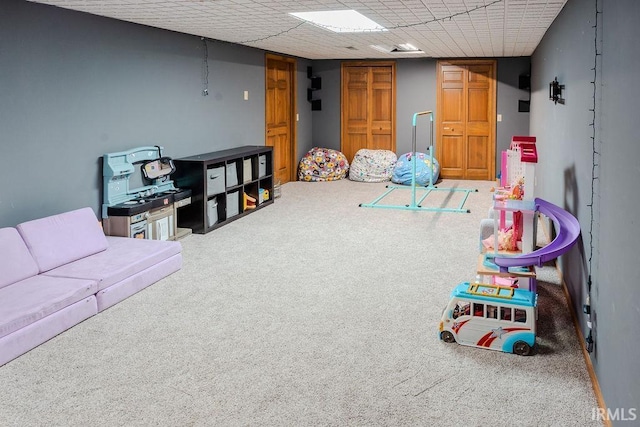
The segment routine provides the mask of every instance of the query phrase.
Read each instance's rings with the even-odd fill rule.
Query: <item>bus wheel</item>
[[[452,333],[448,331],[443,331],[441,334],[441,338],[444,342],[449,343],[454,343],[455,341],[455,339]]]
[[[514,344],[513,349],[513,353],[518,354],[516,355],[526,356],[530,354],[531,350],[531,348],[526,342],[522,341],[518,341]]]

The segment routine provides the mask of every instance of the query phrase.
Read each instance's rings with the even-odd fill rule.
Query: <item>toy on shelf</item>
[[[251,209],[255,209],[256,207],[256,198],[255,198],[251,196],[246,193],[243,193],[243,209],[246,210]]]
[[[499,230],[506,232],[506,212],[510,210],[514,214],[513,223],[516,245],[516,249],[524,252],[531,252],[534,248],[535,223],[534,211],[530,205],[533,199],[535,180],[535,165],[538,161],[535,136],[513,136],[510,148],[502,153],[501,178],[502,187],[495,190],[494,195],[494,208],[498,213],[499,222],[495,225],[493,249],[498,248]],[[523,201],[522,210],[518,204],[511,201]]]
[[[525,178],[521,176],[515,179],[509,186],[500,187],[494,190],[494,200],[523,200],[524,196],[524,188]]]
[[[269,193],[268,189],[259,188],[259,192],[258,201],[259,204],[269,200]]]
[[[486,252],[479,256],[476,272],[480,280],[486,283],[506,285],[511,286],[517,283],[517,287],[531,291],[536,293],[536,274],[534,269],[530,266],[512,266],[503,271],[495,262],[495,257],[502,256],[512,256],[512,252],[507,253],[501,252],[496,253],[492,252]]]
[[[580,225],[576,218],[566,210],[537,197],[533,202],[535,211],[543,214],[554,222],[557,235],[553,241],[543,247],[532,252],[524,252],[518,255],[496,252],[492,254],[487,253],[481,256],[484,260],[482,267],[478,266],[478,274],[503,277],[519,275],[517,269],[525,269],[531,273],[523,276],[529,280],[528,289],[534,292],[537,290],[537,283],[533,267],[542,265],[557,258],[568,251],[576,242],[580,234]],[[493,265],[487,264],[490,258]]]
[[[505,230],[499,229],[497,235],[492,235],[481,241],[482,245],[488,250],[492,250],[495,249],[499,251],[514,251],[518,250],[518,241],[513,226],[511,226]]]
[[[483,247],[488,250],[497,250],[516,251],[521,249],[521,244],[523,223],[522,212],[518,210],[508,209],[506,207],[518,207],[513,201],[522,201],[524,194],[524,177],[518,177],[510,186],[495,188],[493,197],[494,203],[494,209],[499,210],[499,222],[494,225],[494,234],[480,241]],[[507,228],[505,210],[512,210],[512,224]]]

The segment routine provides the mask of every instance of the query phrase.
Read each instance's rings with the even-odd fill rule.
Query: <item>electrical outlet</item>
[[[246,100],[250,99],[249,98],[249,91],[247,90],[245,90],[243,95],[243,99]]]

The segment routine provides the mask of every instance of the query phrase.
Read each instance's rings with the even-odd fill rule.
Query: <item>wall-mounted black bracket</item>
[[[565,100],[562,96],[562,92],[566,86],[559,84],[557,77],[553,80],[549,85],[549,99],[552,100],[556,105],[557,103],[564,104]]]
[[[321,110],[321,99],[314,99],[314,92],[320,90],[322,87],[322,82],[321,77],[314,76],[312,71],[312,67],[307,67],[307,76],[310,81],[310,86],[307,90],[307,100],[311,103],[311,107],[312,111],[317,111]]]
[[[531,83],[530,74],[521,74],[519,77],[519,82],[518,87],[523,90],[527,90],[529,99],[525,100],[518,100],[518,112],[530,112]]]

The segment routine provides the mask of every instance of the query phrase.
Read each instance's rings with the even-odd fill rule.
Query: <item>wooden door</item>
[[[454,60],[438,62],[438,79],[436,125],[436,155],[441,167],[440,177],[445,178],[483,180],[495,180],[495,153],[496,149],[495,132],[496,103],[495,84],[495,60]]]
[[[351,163],[356,152],[361,148],[390,150],[395,152],[395,62],[348,62],[342,64],[341,140],[341,150]]]
[[[283,184],[295,179],[296,168],[295,163],[296,156],[295,147],[295,122],[294,118],[295,106],[295,59],[266,54],[266,65],[265,128],[266,134],[265,145],[273,147],[273,154],[274,180]]]

